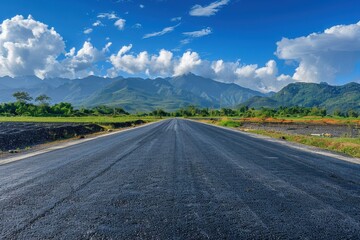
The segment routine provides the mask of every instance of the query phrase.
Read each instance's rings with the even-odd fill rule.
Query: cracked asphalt
[[[255,138],[248,135],[196,122],[178,119],[170,119],[143,127],[82,143],[0,166],[0,239],[360,239],[360,165],[294,148],[264,139]]]

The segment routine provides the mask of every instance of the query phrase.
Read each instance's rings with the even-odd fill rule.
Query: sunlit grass
[[[237,121],[235,121],[231,119],[227,118],[222,118],[218,123],[218,125],[226,127],[239,127],[242,125]]]
[[[256,130],[248,129],[245,131],[249,132],[263,135],[268,136],[273,138],[284,139],[287,141],[299,143],[310,146],[318,147],[324,149],[342,153],[355,157],[360,157],[360,138],[353,138],[335,137],[331,138],[293,134],[290,134],[266,130]],[[255,123],[259,122],[278,122],[279,119],[273,119],[275,118],[268,119],[246,118],[248,119],[230,118],[223,118],[218,120],[212,119],[204,119],[200,120],[200,121],[218,125],[227,127],[231,127],[236,128],[240,127],[243,122],[251,122]],[[281,121],[284,123],[289,123],[288,120],[297,120],[294,122],[303,123],[314,123],[313,120],[319,120],[322,122],[315,122],[318,124],[343,124],[348,123],[349,119],[339,118],[335,118],[335,122],[333,118],[326,118],[316,117],[312,118],[308,117],[302,118],[288,118],[287,121]],[[350,121],[360,121],[357,119],[350,119]],[[309,122],[310,119],[313,122]]]
[[[328,150],[344,153],[351,156],[356,157],[360,157],[360,138],[336,138],[316,137],[303,135],[299,135],[285,134],[280,132],[261,130],[246,130],[249,132],[263,135],[268,136],[274,138],[280,138],[284,139],[288,141],[295,142],[311,146],[313,146]]]
[[[324,125],[338,124],[347,125],[360,124],[360,118],[355,118],[333,117],[323,117],[315,116],[293,117],[271,117],[267,118],[255,117],[239,117],[233,116],[235,117],[225,117],[229,120],[233,120],[231,121],[242,123],[242,122],[263,123],[296,123],[319,124],[326,124]],[[222,117],[220,116],[214,116],[212,117],[193,117],[196,119],[202,120],[206,121],[212,119],[222,119]]]

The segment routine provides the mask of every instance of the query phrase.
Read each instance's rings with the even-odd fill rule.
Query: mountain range
[[[360,84],[352,82],[341,86],[332,86],[325,83],[315,84],[317,83],[293,83],[288,85],[278,92],[270,96],[266,97],[256,96],[242,103],[241,105],[245,105],[249,107],[259,108],[263,107],[272,108],[277,108],[281,106],[291,106],[314,107],[318,107],[326,109],[330,113],[334,112],[335,110],[345,112],[352,110],[360,113]]]
[[[51,103],[64,102],[69,102],[78,107],[92,107],[100,105],[117,106],[131,112],[148,111],[160,108],[170,111],[191,105],[202,107],[220,108],[221,107],[234,107],[243,102],[255,96],[265,96],[265,94],[233,84],[219,82],[189,73],[185,75],[175,77],[150,79],[136,78],[125,78],[121,77],[111,78],[104,78],[95,76],[91,76],[81,79],[50,78],[42,80],[34,76],[14,77],[16,78],[6,77],[0,78],[0,102],[7,102],[14,101],[12,94],[17,91],[27,91],[31,96],[35,97],[41,94],[45,94],[52,98]]]
[[[240,105],[257,108],[265,107],[272,108],[277,108],[281,106],[296,106],[325,108],[330,112],[337,110],[344,112],[351,109],[360,113],[360,83],[351,83],[341,86],[332,86],[325,83],[291,83],[278,92],[265,94],[231,83],[223,83],[189,73],[175,77],[150,79],[117,77],[113,78],[106,78],[95,76],[91,76],[81,79],[49,78],[42,80],[34,76],[14,77],[0,77],[0,102],[10,102],[15,100],[11,95],[17,91],[25,91],[34,97],[45,94],[52,98],[51,103],[70,102],[76,107],[91,107],[102,105],[121,107],[130,112],[145,112],[160,108],[170,111],[191,105],[200,107],[219,108],[223,107],[234,108]]]

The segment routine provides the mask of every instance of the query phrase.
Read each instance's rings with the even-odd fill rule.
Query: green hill
[[[326,108],[328,112],[333,112],[336,110],[340,110],[341,112],[345,112],[349,110],[360,112],[360,84],[356,83],[351,83],[341,86],[332,86],[325,83],[318,84],[314,83],[292,83],[285,87],[277,93],[270,97],[254,97],[246,101],[242,104],[250,107],[259,108],[263,107],[274,108],[282,106],[291,106],[314,107]]]

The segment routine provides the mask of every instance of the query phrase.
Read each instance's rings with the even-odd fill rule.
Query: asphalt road
[[[232,131],[185,120],[174,119],[160,122],[144,127],[98,139],[0,166],[0,239],[214,239],[360,239],[360,165],[304,151]]]

